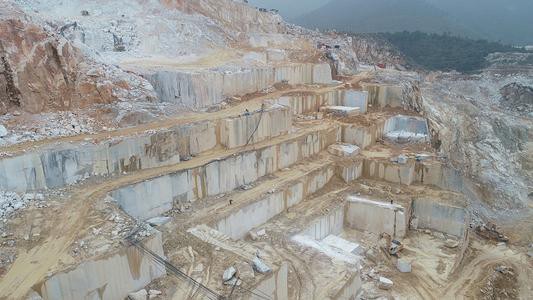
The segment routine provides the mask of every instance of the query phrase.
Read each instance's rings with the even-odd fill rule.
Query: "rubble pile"
[[[20,195],[14,192],[0,191],[0,217],[1,219],[9,217],[13,213],[28,206],[30,202],[35,201],[44,201],[44,196],[38,193],[34,194],[26,194]]]

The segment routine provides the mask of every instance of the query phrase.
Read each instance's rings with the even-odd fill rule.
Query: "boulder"
[[[258,273],[265,274],[271,272],[271,268],[266,265],[262,260],[257,257],[255,257],[252,262],[254,270],[258,272]]]
[[[380,275],[379,279],[379,283],[378,286],[380,289],[387,290],[391,289],[393,285],[393,281],[385,277],[381,277]]]
[[[412,263],[404,259],[398,259],[397,262],[397,268],[400,272],[405,273],[410,273],[412,269],[411,264]]]
[[[144,289],[142,289],[138,291],[133,293],[128,294],[128,298],[132,300],[146,300],[148,295],[148,292]]]
[[[150,289],[148,292],[150,300],[151,299],[161,295],[162,293],[162,292],[158,290]]]
[[[232,266],[228,268],[224,271],[223,278],[223,280],[224,282],[228,281],[232,279],[236,273],[237,269],[236,271],[235,267]]]

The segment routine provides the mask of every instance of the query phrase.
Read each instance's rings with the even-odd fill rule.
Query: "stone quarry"
[[[368,68],[369,52],[382,53],[377,45],[335,33],[319,33],[286,23],[275,11],[254,8],[245,1],[220,0],[140,1],[107,1],[11,0],[0,3],[0,299],[499,299],[529,299],[533,293],[531,168],[532,164],[530,100],[533,72],[506,75],[495,69],[473,76]],[[510,104],[523,101],[518,111]],[[401,64],[396,56],[383,58]],[[317,47],[317,43],[329,43],[332,47]]]

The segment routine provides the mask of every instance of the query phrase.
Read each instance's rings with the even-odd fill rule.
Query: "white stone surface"
[[[291,240],[302,246],[313,249],[333,259],[351,264],[358,267],[360,260],[361,259],[357,256],[342,250],[330,246],[322,241],[317,240],[312,237],[308,235],[302,234],[304,235],[299,234],[292,237]]]
[[[362,248],[359,244],[346,240],[335,235],[329,235],[321,241],[334,248],[336,248],[351,254],[359,254]]]
[[[362,230],[378,234],[387,233],[393,237],[400,238],[405,237],[407,230],[407,217],[405,213],[405,209],[399,205],[376,201],[354,196],[349,196],[348,200],[346,216],[346,224],[350,227],[355,229]]]
[[[358,115],[362,112],[359,107],[336,106],[324,106],[320,108],[321,112],[333,114],[333,115],[341,117],[350,117]]]
[[[397,260],[397,264],[396,265],[398,270],[403,273],[409,273],[412,271],[411,262],[408,261],[404,259],[401,258]]]
[[[415,161],[409,161],[405,164],[399,164],[392,162],[389,160],[377,159],[370,157],[364,159],[363,168],[363,177],[372,179],[376,179],[396,183],[407,185],[411,185],[416,179],[415,168]]]
[[[402,107],[402,102],[403,96],[402,87],[400,86],[380,84],[364,83],[362,86],[363,90],[368,92],[369,96],[368,100],[369,104],[375,107],[383,107],[387,106],[396,107]]]
[[[97,299],[106,300],[123,299],[130,293],[138,290],[144,287],[153,280],[165,275],[166,271],[164,267],[157,263],[151,258],[140,253],[134,246],[121,249],[116,253],[111,253],[107,256],[85,261],[71,270],[51,275],[43,283],[41,287],[41,293],[44,299]],[[143,241],[146,248],[159,255],[164,257],[162,242],[161,233],[157,232]]]
[[[228,281],[234,277],[237,271],[235,267],[231,266],[224,271],[223,276],[223,281]]]
[[[460,237],[464,235],[469,218],[467,211],[463,208],[443,204],[431,199],[427,199],[415,199],[413,202],[413,208],[412,215],[418,219],[418,228],[423,229],[430,229],[436,231],[441,232]]]
[[[384,120],[376,120],[377,122],[369,126],[365,126],[354,124],[343,124],[342,129],[342,141],[346,143],[358,145],[362,149],[364,149],[375,144],[377,140],[383,139]]]
[[[273,107],[251,112],[247,115],[242,115],[235,117],[222,120],[220,128],[221,144],[230,149],[248,144],[250,145],[274,137],[289,133],[292,125],[292,115],[288,107],[275,104]]]
[[[341,176],[346,183],[349,183],[360,178],[362,176],[363,168],[363,160],[350,160],[348,161],[343,161],[339,163],[338,167],[340,171],[339,171]]]
[[[312,222],[302,233],[303,234],[311,237],[317,240],[321,240],[328,236],[332,234],[337,235],[341,233],[343,229],[344,223],[344,207],[338,207],[324,215],[319,217]]]
[[[261,274],[265,274],[271,272],[272,270],[269,266],[264,263],[260,258],[256,257],[252,260],[252,263],[254,270]]]
[[[359,108],[361,113],[366,113],[368,108],[368,92],[366,91],[346,90],[343,98],[342,105],[350,107],[357,107]]]
[[[120,207],[133,217],[143,220],[158,216],[171,209],[175,202],[191,202],[207,197],[229,192],[244,185],[249,184],[264,176],[290,166],[311,156],[317,154],[330,144],[336,139],[336,129],[326,129],[295,138],[282,143],[248,152],[243,152],[237,155],[231,155],[208,163],[204,165],[158,177],[117,189],[109,194],[118,203]],[[311,189],[323,179],[318,178],[310,184]]]
[[[389,140],[401,143],[406,143],[429,142],[429,131],[427,121],[426,119],[419,117],[398,115],[393,117],[389,119],[385,122],[384,132],[384,136]]]
[[[144,289],[140,289],[142,290],[128,294],[128,299],[135,300],[146,300],[148,295],[147,291]]]
[[[352,157],[356,156],[360,153],[360,149],[358,146],[349,144],[341,143],[343,144],[339,143],[338,144],[330,145],[328,148],[328,152],[331,154],[342,157]]]
[[[333,177],[334,173],[333,168],[328,165],[306,176],[302,177],[299,181],[280,191],[265,196],[256,201],[221,218],[214,226],[217,230],[235,239],[241,239],[252,229],[265,223],[272,218],[300,202],[308,195],[323,187]]]
[[[289,64],[281,67],[262,67],[243,69],[237,69],[233,71],[227,70],[223,72],[218,71],[206,70],[191,72],[192,71],[168,70],[145,71],[146,78],[151,82],[162,101],[180,104],[192,108],[201,108],[220,103],[228,97],[258,92],[286,79],[291,84],[332,83],[331,70],[329,64]]]
[[[98,143],[83,142],[79,143],[60,143],[37,151],[0,159],[0,189],[11,191],[23,192],[48,188],[57,188],[72,184],[96,175],[110,175],[173,164],[180,162],[180,157],[203,152],[216,147],[216,127],[211,122],[199,122],[195,123],[180,125],[164,131],[152,132],[134,136],[103,141]]]
[[[379,282],[378,286],[380,289],[387,290],[391,289],[393,285],[393,281],[385,277],[380,276],[379,278]]]
[[[147,223],[153,226],[161,226],[171,221],[171,218],[169,217],[155,217],[148,220],[147,219]]]
[[[4,126],[0,124],[0,138],[2,138],[8,135],[8,131],[5,126]]]

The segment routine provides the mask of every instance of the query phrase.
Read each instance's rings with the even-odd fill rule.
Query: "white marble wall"
[[[231,214],[220,219],[214,226],[215,229],[235,239],[243,239],[250,230],[265,223],[272,218],[300,202],[306,197],[322,188],[330,181],[334,174],[333,166],[327,165],[322,168],[304,177],[280,191],[267,195],[252,203],[235,211]]]
[[[429,229],[449,234],[460,237],[464,235],[469,218],[468,213],[464,208],[440,203],[436,200],[428,199],[415,199],[413,202],[413,217],[418,218],[418,228],[425,229]]]
[[[398,205],[379,201],[374,201],[354,196],[350,196],[348,199],[346,214],[346,223],[349,227],[378,234],[387,233],[393,237],[403,238],[406,234],[408,227],[408,221],[409,217],[404,208]]]
[[[308,64],[292,64],[276,67],[262,67],[229,71],[206,70],[198,71],[163,70],[145,72],[144,76],[151,82],[159,97],[160,101],[180,104],[187,107],[197,109],[220,103],[229,97],[257,92],[269,87],[286,79],[291,84],[327,84],[332,82],[331,69],[328,64]]]
[[[288,107],[280,105],[275,105],[262,111],[256,111],[252,112],[248,115],[242,115],[221,120],[221,124],[220,128],[222,145],[230,149],[246,145],[247,143],[252,144],[266,140],[270,138],[286,134],[290,132],[292,124],[292,115]]]
[[[344,223],[344,206],[341,206],[324,215],[319,217],[310,224],[302,233],[303,234],[311,237],[317,240],[321,240],[331,234],[337,235],[341,233],[343,229]]]
[[[134,246],[128,246],[119,250],[115,253],[85,261],[71,270],[55,274],[46,279],[36,291],[44,300],[51,299],[58,300],[83,299],[106,300],[124,299],[128,294],[144,287],[154,280],[167,274],[164,266],[157,263],[149,256],[142,253]],[[164,257],[161,233],[157,232],[143,242],[146,248],[159,255]]]
[[[170,208],[172,204],[181,201],[191,201],[232,191],[240,186],[251,183],[264,176],[290,166],[305,159],[317,154],[336,141],[337,128],[318,131],[278,144],[256,150],[229,156],[216,160],[204,165],[155,178],[120,188],[112,192],[111,195],[127,213],[136,218],[143,219],[154,217]],[[152,192],[157,189],[157,193]]]
[[[181,156],[187,156],[200,153],[214,148],[217,142],[215,125],[209,122],[197,122],[199,123],[186,124],[153,133],[149,133],[103,141],[98,143],[84,142],[55,144],[39,150],[12,157],[7,157],[0,159],[0,189],[11,191],[23,192],[48,188],[57,188],[72,184],[92,176],[104,176],[143,169],[178,163]]]

